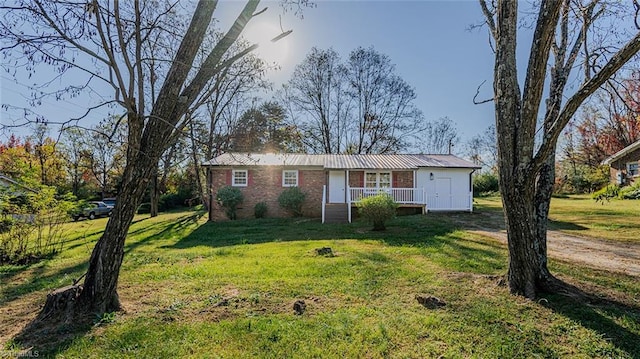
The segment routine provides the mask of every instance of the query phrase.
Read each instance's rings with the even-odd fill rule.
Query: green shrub
[[[258,202],[254,207],[254,212],[255,218],[263,218],[266,216],[268,209],[266,202]]]
[[[278,201],[280,206],[291,213],[296,217],[302,216],[302,206],[306,198],[306,194],[297,187],[291,187],[284,190],[279,196]]]
[[[619,198],[624,199],[640,199],[640,182],[639,182],[629,186],[627,186],[620,189],[619,194]]]
[[[358,204],[359,214],[364,218],[373,223],[373,230],[385,230],[385,222],[395,217],[397,205],[391,196],[385,193],[381,193],[376,195],[363,198]]]
[[[474,193],[479,195],[486,194],[494,193],[499,191],[499,184],[498,175],[491,173],[480,173],[473,176],[473,189]]]
[[[236,210],[238,205],[242,203],[244,198],[242,193],[237,187],[226,186],[219,189],[216,196],[218,203],[225,209],[225,213],[229,219],[234,220],[237,218]]]
[[[62,247],[65,226],[63,224],[69,220],[68,213],[73,209],[75,198],[69,195],[58,196],[55,187],[38,186],[36,193],[29,191],[18,196],[13,195],[11,190],[0,190],[0,211],[2,215],[0,235],[0,263],[25,264],[59,252]]]
[[[14,221],[13,218],[9,217],[4,217],[6,218],[0,218],[0,233],[4,233],[9,231],[12,227],[14,225]]]
[[[620,188],[619,186],[614,184],[610,184],[592,194],[592,198],[597,202],[607,200],[618,197],[620,192]]]

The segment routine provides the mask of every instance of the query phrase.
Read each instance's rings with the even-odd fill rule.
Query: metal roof
[[[398,154],[357,155],[291,154],[279,154],[269,153],[265,154],[251,153],[225,153],[202,165],[207,166],[291,166],[295,167],[310,166],[316,166],[328,169],[416,169],[422,167],[461,168],[471,168],[478,169],[480,166],[453,155]]]
[[[639,148],[640,148],[640,141],[637,141],[626,147],[616,153],[605,159],[602,163],[602,164],[607,165],[609,165],[615,161],[632,152]]]

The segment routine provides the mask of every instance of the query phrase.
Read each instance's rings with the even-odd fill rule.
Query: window
[[[627,163],[627,175],[630,176],[638,176],[640,173],[639,174],[638,162],[630,162],[632,163]]]
[[[391,188],[391,172],[367,172],[365,175],[365,188]]]
[[[239,186],[244,187],[248,185],[248,171],[246,170],[233,170],[232,173],[232,186]]]
[[[294,187],[298,186],[298,170],[285,170],[283,171],[282,182],[282,186],[285,187]]]

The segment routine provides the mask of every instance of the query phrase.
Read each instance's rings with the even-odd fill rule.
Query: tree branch
[[[555,150],[555,146],[558,138],[563,129],[568,123],[584,100],[592,94],[604,83],[620,69],[624,64],[640,50],[640,31],[603,66],[599,72],[585,83],[581,87],[569,100],[544,136],[542,144],[535,157],[534,162],[538,163]]]

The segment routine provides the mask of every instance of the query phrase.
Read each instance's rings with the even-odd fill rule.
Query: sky
[[[486,28],[470,30],[471,25],[482,24],[483,17],[477,1],[330,1],[318,0],[315,7],[303,9],[303,18],[296,17],[291,11],[284,12],[277,2],[263,2],[259,7],[268,7],[267,11],[252,21],[246,31],[246,37],[254,41],[277,35],[281,26],[285,30],[292,29],[293,33],[277,43],[270,49],[262,49],[262,55],[280,64],[280,70],[268,74],[276,89],[288,80],[296,65],[301,62],[313,46],[323,49],[332,47],[344,58],[357,46],[372,47],[387,55],[395,65],[397,73],[416,90],[417,98],[415,103],[428,121],[448,116],[456,124],[463,143],[475,135],[483,132],[494,120],[492,103],[474,105],[473,98],[478,87],[485,82],[480,91],[479,99],[491,98],[492,86],[493,57]],[[32,110],[48,118],[55,117],[62,120],[80,115],[86,107],[87,98],[58,100],[48,99]],[[30,79],[20,79],[17,84],[10,76],[3,72],[0,76],[2,90],[0,102],[18,107],[29,107],[25,99],[28,95]],[[215,15],[224,30],[244,4],[240,1],[222,0]],[[21,111],[3,109],[0,112],[0,124],[9,125],[21,117]],[[0,132],[0,140],[5,140],[12,131],[23,136],[29,133],[29,129],[12,129]],[[270,94],[263,94],[266,100],[270,98]]]

